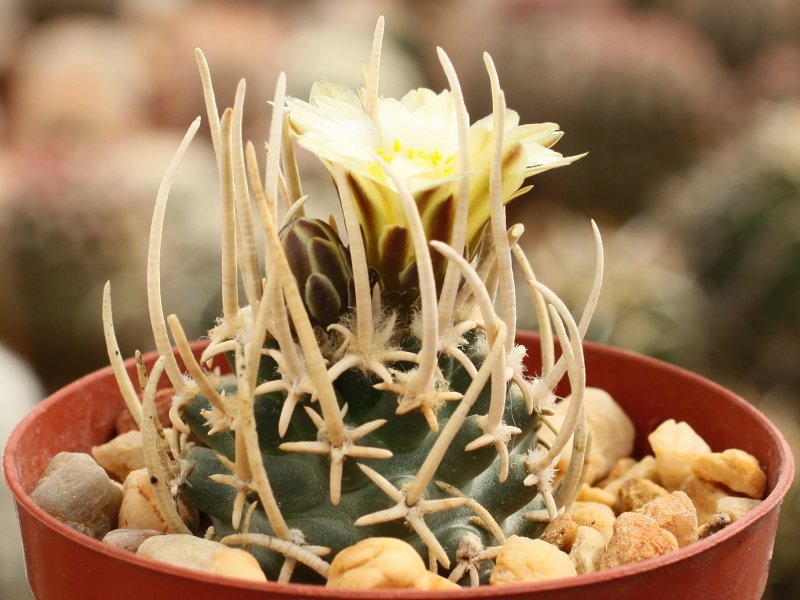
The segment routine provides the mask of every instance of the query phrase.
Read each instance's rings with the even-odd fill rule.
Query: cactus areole
[[[597,267],[586,305],[577,322],[562,301],[538,280],[516,243],[524,228],[506,223],[505,204],[530,189],[521,186],[528,176],[575,161],[549,149],[562,135],[555,123],[520,125],[517,114],[507,108],[491,57],[484,56],[493,98],[493,114],[470,124],[456,74],[445,52],[438,50],[450,90],[416,89],[399,100],[381,97],[378,90],[383,19],[377,25],[364,87],[357,92],[327,81],[314,84],[309,102],[286,97],[284,74],[277,79],[264,174],[254,144],[241,141],[245,81],[240,82],[233,107],[218,113],[206,58],[196,53],[221,180],[222,312],[201,360],[194,359],[177,315],[164,316],[160,290],[161,236],[170,184],[180,159],[199,126],[199,117],[189,129],[159,189],[152,222],[148,266],[148,305],[159,359],[149,374],[141,367],[138,386],[127,377],[114,333],[109,283],[104,292],[104,322],[110,359],[130,413],[142,429],[146,460],[156,500],[170,532],[193,532],[254,553],[270,580],[324,583],[335,553],[367,537],[386,536],[408,540],[433,570],[465,585],[487,580],[487,558],[510,535],[533,536],[575,498],[589,439],[582,403],[585,378],[581,343],[598,298],[602,275],[602,247],[596,226]],[[316,154],[330,171],[342,214],[326,222],[305,216],[305,198],[294,154],[295,142]],[[518,263],[539,322],[543,359],[539,373],[523,373],[524,348],[515,344],[517,295],[511,268]],[[537,442],[537,429],[547,425],[556,386],[566,376],[571,390],[568,413],[552,445]],[[165,374],[175,389],[168,440],[153,408],[156,385]],[[233,373],[223,377],[203,366],[220,353],[229,359]],[[555,481],[554,463],[568,443],[573,447],[571,465]],[[189,504],[207,518],[185,524],[177,507]],[[184,373],[172,353],[175,345],[186,367]]]

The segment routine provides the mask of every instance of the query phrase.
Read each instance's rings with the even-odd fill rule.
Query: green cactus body
[[[144,387],[141,405],[126,377],[114,335],[108,286],[103,310],[108,352],[130,410],[146,432],[145,459],[168,530],[187,531],[174,504],[179,500],[211,519],[213,530],[194,532],[253,551],[270,579],[321,582],[332,568],[327,558],[367,537],[388,536],[407,540],[435,570],[475,582],[490,571],[485,563],[509,535],[534,535],[576,495],[589,436],[581,403],[585,385],[580,328],[560,298],[536,280],[524,255],[516,254],[535,299],[545,357],[538,379],[525,376],[524,349],[515,345],[516,311],[512,253],[523,227],[506,225],[504,205],[516,196],[525,177],[577,160],[548,149],[562,136],[555,124],[518,125],[515,113],[505,110],[494,65],[487,59],[495,104],[492,117],[470,125],[460,94],[419,89],[396,101],[377,95],[378,52],[373,54],[369,87],[361,95],[327,81],[314,85],[311,104],[284,97],[285,80],[278,80],[266,172],[262,179],[252,145],[245,151],[240,139],[244,85],[238,87],[235,105],[218,118],[205,59],[198,54],[220,168],[223,196],[222,315],[198,361],[175,314],[164,319],[159,307],[159,246],[169,179],[165,179],[154,212],[148,268],[151,319],[160,356]],[[318,154],[330,170],[341,202],[346,247],[335,226],[304,216],[301,183],[279,110],[290,109],[288,123],[299,144]],[[538,440],[537,429],[565,373],[571,387],[570,417],[549,447]],[[153,421],[156,381],[165,372],[176,390],[171,444]],[[249,200],[256,203],[266,243],[265,274],[261,273]],[[569,469],[555,486],[553,464],[571,438],[573,451]],[[233,374],[220,377],[201,366],[220,354],[227,358]],[[602,255],[581,324],[588,324],[600,289]],[[200,122],[194,122],[167,173],[170,177]],[[170,348],[168,325],[189,376],[185,377]],[[553,330],[559,338],[564,358],[555,363]],[[447,199],[441,210],[426,209],[432,198]],[[249,305],[239,306],[239,273]],[[383,21],[377,28],[374,48],[379,50]],[[278,197],[289,210],[280,215]],[[392,241],[401,234],[403,251]]]
[[[393,502],[370,482],[354,465],[348,465],[343,476],[341,501],[335,506],[330,503],[327,484],[328,456],[305,456],[280,451],[278,442],[306,439],[314,427],[305,412],[295,411],[288,431],[282,439],[278,434],[276,405],[281,398],[262,396],[257,398],[255,411],[263,458],[269,472],[274,492],[289,525],[304,532],[308,544],[329,546],[336,552],[367,537],[388,536],[403,538],[423,549],[411,530],[396,522],[368,527],[357,527],[352,524],[361,515],[379,509],[392,507]],[[345,423],[354,426],[379,416],[391,416],[393,422],[362,439],[364,444],[393,450],[391,461],[364,460],[398,488],[411,481],[437,438],[419,414],[394,415],[397,407],[396,393],[374,392],[368,379],[354,370],[336,386],[338,398],[350,398]],[[535,488],[508,485],[497,490],[498,457],[494,451],[486,448],[465,455],[463,447],[482,432],[475,422],[480,413],[480,406],[488,403],[488,389],[484,389],[482,397],[475,405],[436,473],[435,479],[454,486],[486,507],[500,523],[541,507]],[[183,414],[194,433],[210,447],[191,450],[187,458],[196,465],[183,492],[182,498],[213,518],[217,532],[232,531],[231,516],[235,492],[231,487],[208,480],[210,474],[228,472],[215,456],[217,452],[233,460],[233,435],[229,432],[208,436],[208,425],[202,413],[211,407],[204,397],[196,396]],[[470,522],[473,512],[464,508],[437,515],[428,523],[454,563],[457,544],[467,531],[478,535],[487,546],[492,545],[491,536],[481,527]],[[512,387],[508,391],[507,410],[524,430],[534,430],[536,414],[528,415],[518,391]],[[268,578],[277,578],[281,563],[267,553],[260,557]],[[273,534],[263,514],[257,511],[259,518],[251,522],[251,532]],[[432,482],[425,490],[426,498],[443,498],[447,496]],[[523,469],[524,454],[512,451],[512,469]],[[537,530],[537,524],[525,522],[525,533],[532,536]],[[439,412],[441,429],[446,423],[448,405]],[[517,446],[528,448],[535,440],[534,433]],[[311,571],[305,571],[311,581],[318,580]]]
[[[294,411],[289,428],[282,438],[278,432],[278,416],[284,397],[278,393],[256,397],[255,412],[263,458],[269,472],[275,495],[290,526],[306,532],[306,543],[330,547],[335,552],[368,537],[388,536],[406,539],[421,551],[425,549],[412,530],[397,522],[361,527],[352,524],[363,514],[392,506],[393,502],[354,465],[346,465],[339,505],[333,505],[328,495],[327,476],[329,458],[325,456],[305,456],[282,451],[278,447],[281,442],[307,439],[316,428],[302,409]],[[365,464],[377,470],[398,488],[411,482],[437,437],[418,412],[396,415],[397,394],[372,389],[375,380],[354,369],[341,375],[334,384],[341,406],[347,403],[346,425],[353,427],[376,418],[388,418],[386,425],[362,439],[362,444],[391,450],[394,456],[388,460],[363,460]],[[521,514],[543,508],[535,488],[512,483],[497,484],[499,458],[491,447],[466,454],[462,448],[482,433],[476,421],[488,409],[490,390],[485,386],[436,472],[435,481],[453,486],[485,507],[502,526],[505,521],[513,523],[519,535],[537,535],[542,525],[522,520]],[[235,492],[230,486],[209,480],[208,475],[228,473],[215,455],[220,454],[234,460],[234,440],[231,432],[208,435],[209,424],[202,415],[211,408],[207,399],[198,394],[187,406],[183,415],[193,433],[209,447],[198,447],[190,451],[187,458],[195,465],[182,494],[183,499],[213,518],[217,534],[234,531],[231,522]],[[536,413],[528,414],[518,389],[513,385],[508,388],[504,418],[530,434],[516,437],[511,453],[511,481],[519,483],[527,473],[524,466],[524,450],[535,445]],[[469,532],[476,534],[487,547],[493,544],[490,534],[482,527],[473,523],[474,512],[465,507],[432,516],[428,523],[454,563],[458,542]],[[281,564],[270,553],[261,553],[260,559],[268,578],[277,578]],[[250,532],[272,535],[273,531],[263,513],[257,510],[250,526]],[[443,405],[437,413],[441,431],[458,403]],[[425,497],[431,499],[448,497],[433,481],[426,487]],[[450,382],[466,391],[465,378],[457,375]],[[312,571],[304,570],[301,577],[311,581],[320,580]],[[306,397],[304,405],[313,406]]]

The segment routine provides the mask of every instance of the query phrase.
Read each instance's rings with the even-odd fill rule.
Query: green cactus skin
[[[285,437],[278,435],[278,417],[285,394],[272,393],[256,397],[255,412],[263,459],[268,469],[273,490],[289,526],[304,531],[309,544],[327,546],[336,552],[367,537],[388,536],[405,539],[425,555],[426,550],[412,530],[397,522],[361,527],[352,524],[360,515],[392,506],[393,502],[352,463],[345,463],[341,502],[332,506],[327,483],[328,457],[287,453],[277,447],[282,442],[309,439],[317,430],[303,410],[295,410]],[[521,519],[521,514],[543,508],[535,487],[521,485],[527,473],[524,452],[535,444],[536,412],[528,414],[518,388],[512,385],[508,388],[504,422],[513,423],[527,433],[517,436],[510,447],[511,471],[507,483],[498,485],[498,457],[492,446],[464,453],[464,446],[482,433],[476,420],[489,409],[489,386],[485,386],[433,478],[455,487],[484,506],[505,530],[509,524],[517,535],[538,536],[543,525]],[[411,482],[437,437],[418,411],[396,416],[397,394],[373,390],[373,380],[356,369],[345,372],[334,384],[341,407],[347,401],[346,425],[355,425],[378,418],[390,419],[386,425],[362,439],[365,445],[390,449],[394,455],[390,460],[360,460],[380,473],[398,488]],[[182,415],[194,434],[209,448],[195,447],[186,457],[194,466],[181,495],[185,501],[212,517],[217,536],[233,532],[231,517],[236,491],[229,486],[209,480],[209,475],[229,473],[216,457],[216,453],[234,459],[234,438],[230,431],[210,435],[203,412],[211,409],[207,399],[198,394],[188,405]],[[495,544],[486,530],[469,522],[474,513],[465,507],[427,516],[426,521],[454,564],[457,545],[466,532],[476,533],[486,547]],[[445,357],[439,366],[451,373],[450,383],[456,391],[465,392],[468,378]],[[267,551],[256,554],[269,579],[277,577],[281,564],[280,557]],[[249,530],[254,533],[273,534],[263,512],[256,510]],[[437,414],[441,431],[458,402],[442,405]],[[320,582],[319,576],[305,568],[295,573],[294,581]],[[424,492],[427,499],[448,497],[432,482]],[[261,372],[272,371],[271,358],[262,359]],[[472,336],[472,351],[482,345],[477,336]],[[480,368],[480,359],[471,359]],[[304,404],[312,406],[306,397]]]

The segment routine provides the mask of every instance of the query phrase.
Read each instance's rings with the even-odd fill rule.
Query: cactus
[[[360,95],[331,83],[316,84],[309,103],[285,97],[285,76],[277,81],[264,177],[253,146],[241,142],[244,81],[239,84],[234,105],[218,115],[206,60],[197,52],[222,186],[222,314],[199,361],[193,355],[177,315],[164,316],[159,294],[161,233],[171,177],[199,125],[199,118],[189,129],[159,189],[151,230],[148,276],[149,309],[159,358],[149,374],[140,369],[142,400],[123,367],[113,329],[110,284],[104,290],[104,321],[109,357],[130,412],[141,428],[155,499],[171,533],[190,532],[177,507],[190,504],[214,524],[204,535],[253,551],[270,580],[323,582],[329,570],[328,556],[367,537],[388,536],[409,540],[435,569],[479,582],[492,549],[513,534],[534,535],[575,498],[589,435],[581,405],[585,381],[581,342],[597,300],[602,276],[602,247],[595,227],[598,260],[591,295],[578,325],[558,296],[539,282],[516,244],[523,228],[506,226],[504,204],[516,196],[525,177],[575,160],[548,149],[561,135],[555,124],[519,125],[515,112],[506,110],[494,63],[485,55],[494,101],[493,114],[471,126],[454,70],[444,51],[439,54],[452,89],[441,93],[417,89],[399,101],[379,97],[378,86],[383,19],[378,20],[366,84]],[[301,183],[293,156],[291,136],[320,157],[331,172],[342,204],[346,248],[336,226],[305,217]],[[522,363],[526,350],[514,344],[516,321],[512,255],[517,259],[530,285],[542,332],[543,364],[539,377],[527,378]],[[567,373],[572,393],[565,423],[550,447],[538,442],[537,433],[554,399],[554,388]],[[171,412],[173,438],[166,440],[154,410],[155,390],[165,372],[176,392]],[[572,463],[555,486],[553,464],[566,444],[573,443]],[[257,252],[253,203],[266,239],[263,277]],[[230,361],[232,375],[221,375],[202,366],[221,354]],[[188,373],[183,374],[173,353],[169,331]],[[553,329],[564,353],[555,361]],[[239,278],[248,304],[240,307]]]

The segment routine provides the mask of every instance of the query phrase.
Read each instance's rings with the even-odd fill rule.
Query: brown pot
[[[790,449],[779,431],[757,410],[731,392],[703,378],[663,362],[607,346],[586,343],[585,350],[588,384],[606,389],[622,405],[637,427],[636,453],[647,453],[647,435],[661,422],[669,418],[686,421],[717,451],[737,447],[755,455],[767,471],[769,495],[756,509],[722,531],[665,556],[588,575],[546,582],[443,592],[411,592],[396,590],[358,592],[295,584],[256,584],[198,573],[140,558],[84,536],[59,522],[34,505],[29,494],[52,456],[61,451],[88,451],[92,445],[107,441],[123,405],[110,368],[95,372],[58,391],[36,407],[15,429],[7,445],[3,461],[4,474],[16,501],[30,585],[38,600],[185,598],[195,600],[333,598],[544,598],[553,599],[596,598],[635,599],[760,598],[765,588],[781,503],[794,475],[794,463]],[[521,331],[517,341],[528,346],[530,371],[535,372],[539,361],[536,335]],[[150,366],[156,357],[152,354],[145,358]]]

